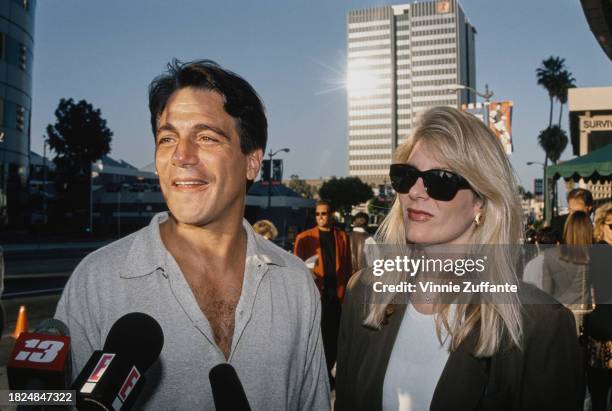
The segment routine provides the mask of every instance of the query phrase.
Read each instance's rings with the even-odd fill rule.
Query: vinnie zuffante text
[[[413,277],[420,273],[441,274],[453,274],[459,277],[469,274],[482,274],[486,269],[487,255],[480,258],[428,258],[424,257],[414,258],[396,256],[392,259],[377,259],[373,261],[372,272],[374,276],[380,277],[389,272],[403,272]],[[519,290],[517,284],[494,284],[488,281],[456,281],[450,280],[445,282],[435,281],[418,281],[414,282],[404,281],[393,284],[389,284],[382,281],[373,282],[373,290],[377,293],[414,293],[419,292],[428,293],[515,293]]]

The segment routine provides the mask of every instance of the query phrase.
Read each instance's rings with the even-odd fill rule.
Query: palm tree
[[[536,69],[537,83],[542,86],[547,90],[550,102],[549,121],[549,126],[539,133],[538,142],[545,152],[545,157],[544,168],[548,167],[548,158],[555,164],[556,164],[567,145],[568,141],[567,135],[561,127],[561,123],[563,107],[567,102],[567,92],[568,88],[575,87],[575,80],[572,75],[565,67],[565,59],[551,56],[547,59],[542,61],[542,65]],[[553,126],[552,121],[555,99],[559,100],[560,106],[558,125]],[[556,209],[557,198],[556,193],[556,184],[553,187],[553,199],[554,209]]]
[[[568,96],[568,88],[576,88],[575,79],[572,75],[572,73],[567,70],[563,70],[559,75],[558,80],[558,89],[556,93],[556,97],[560,104],[559,118],[558,125],[561,128],[561,123],[563,107],[567,102]]]
[[[545,169],[547,166],[549,157],[555,165],[568,144],[568,138],[566,133],[560,126],[554,125],[542,130],[538,137],[538,142],[545,152]],[[558,209],[557,202],[557,193],[556,184],[552,185],[553,191],[553,215],[556,215],[556,210]],[[548,196],[548,192],[544,195]]]
[[[558,95],[560,74],[564,69],[564,65],[565,59],[551,56],[547,59],[542,61],[542,66],[536,69],[537,84],[543,86],[548,92],[550,103],[549,128],[552,124],[554,98]]]
[[[549,159],[555,164],[557,163],[562,153],[565,149],[568,143],[568,138],[566,133],[560,126],[554,125],[541,131],[538,137],[539,144],[545,152],[548,160]]]

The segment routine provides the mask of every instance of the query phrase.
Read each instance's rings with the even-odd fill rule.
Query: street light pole
[[[287,152],[287,153],[291,150],[288,148],[283,148],[273,152],[270,148],[269,155],[269,159],[270,161],[269,166],[270,168],[268,186],[268,204],[267,209],[271,209],[272,186],[272,160],[274,156],[280,152]]]
[[[89,180],[90,184],[89,183],[90,188],[89,193],[89,231],[88,229],[90,236],[93,232],[93,226],[92,228],[93,222],[93,162],[90,166]]]
[[[121,215],[122,195],[125,187],[129,189],[131,187],[126,183],[120,183],[119,186],[118,194],[117,211],[117,234],[119,238],[121,235]],[[129,201],[129,198],[126,200]]]
[[[103,165],[101,160],[99,160],[94,163],[90,163],[90,171],[89,176],[90,186],[89,195],[90,193],[89,200],[89,233],[92,234],[93,232],[93,178],[97,177],[99,173],[103,170]],[[94,171],[94,166],[96,167],[97,171]]]
[[[121,203],[122,185],[120,184],[118,192],[117,211],[117,238],[121,237]]]
[[[47,176],[46,153],[47,143],[46,139],[44,139],[43,148],[43,185],[42,189],[43,199],[43,224],[47,225],[47,203],[46,199],[47,191],[46,193]]]
[[[546,221],[547,217],[547,209],[546,204],[548,200],[548,183],[546,177],[545,168],[545,164],[540,162],[532,161],[525,163],[529,166],[534,165],[540,165],[542,168],[543,172],[544,194],[544,198],[545,204],[543,216],[544,217],[544,221]]]
[[[482,97],[484,100],[484,105],[485,109],[484,118],[487,128],[490,124],[489,117],[489,111],[488,109],[490,102],[491,97],[494,95],[493,91],[489,89],[488,84],[485,84],[485,89],[483,93],[480,92],[474,88],[465,85],[458,84],[449,86],[449,90],[453,91],[457,91],[465,89],[474,92],[478,96]]]

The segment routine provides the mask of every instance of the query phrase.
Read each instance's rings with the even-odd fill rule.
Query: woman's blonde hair
[[[278,230],[272,222],[268,220],[260,220],[253,224],[253,228],[255,232],[261,235],[265,238],[269,240],[274,240],[278,235]]]
[[[594,225],[594,236],[596,241],[603,241],[604,237],[603,226],[608,216],[612,214],[612,201],[597,208],[595,212]]]
[[[473,245],[491,244],[502,245],[494,248],[497,254],[488,270],[494,284],[517,283],[517,278],[510,245],[516,246],[521,243],[523,223],[522,210],[514,173],[506,154],[499,140],[480,120],[470,114],[448,107],[434,107],[421,114],[419,123],[410,137],[396,150],[394,163],[406,163],[418,142],[439,162],[466,179],[483,202],[481,218],[469,241]],[[521,305],[517,295],[513,292],[509,299],[510,303],[497,305],[484,303],[456,305],[456,310],[451,310],[445,305],[436,315],[437,334],[441,338],[443,328],[450,339],[450,349],[454,350],[474,330],[480,330],[474,353],[477,356],[490,356],[501,348],[503,336],[510,337],[510,343],[520,347],[522,335]],[[379,244],[406,244],[406,233],[399,198],[396,198],[392,208],[375,235]],[[371,298],[364,325],[376,328],[380,327],[387,311],[395,296],[386,292],[381,305],[381,295]],[[386,272],[384,278],[392,283],[403,281],[403,272]]]

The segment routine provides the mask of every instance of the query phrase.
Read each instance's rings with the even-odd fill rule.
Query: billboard
[[[444,14],[449,13],[452,11],[451,6],[451,2],[448,0],[438,0],[436,3],[436,13],[439,14]]]
[[[467,105],[462,105],[462,109],[474,115],[490,127],[493,132],[503,145],[506,154],[511,154],[513,150],[512,137],[512,121],[513,101],[503,101],[501,102],[477,103],[475,104],[471,103]]]

